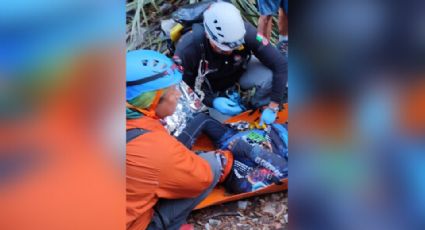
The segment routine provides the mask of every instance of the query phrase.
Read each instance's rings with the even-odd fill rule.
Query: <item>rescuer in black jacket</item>
[[[260,121],[270,124],[275,120],[279,105],[282,101],[287,81],[287,59],[260,34],[258,34],[256,28],[243,20],[238,9],[230,3],[218,2],[212,4],[204,13],[204,24],[193,24],[192,31],[187,33],[182,37],[177,45],[174,60],[183,66],[184,70],[183,80],[200,96],[206,105],[225,115],[235,115],[248,108],[265,107]]]

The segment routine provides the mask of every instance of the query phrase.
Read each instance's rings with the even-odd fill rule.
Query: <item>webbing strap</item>
[[[126,143],[128,143],[139,136],[144,134],[150,131],[139,128],[132,128],[134,129],[130,129],[126,131]]]

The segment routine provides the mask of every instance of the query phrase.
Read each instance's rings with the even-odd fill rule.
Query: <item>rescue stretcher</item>
[[[220,185],[213,189],[213,191],[194,209],[201,209],[210,206],[238,200],[259,195],[264,194],[287,190],[288,188],[288,180],[289,179],[285,178],[280,185],[274,184],[264,188],[251,192],[244,193],[238,194],[230,194],[226,192],[224,187]],[[261,114],[258,110],[256,111],[247,111],[238,115],[233,117],[226,121],[226,123],[241,121],[246,121],[252,123],[258,122]],[[207,151],[214,150],[213,144],[205,135],[201,135],[195,144],[193,150]],[[284,123],[288,121],[288,104],[284,104],[282,110],[278,114],[276,122],[279,123]]]

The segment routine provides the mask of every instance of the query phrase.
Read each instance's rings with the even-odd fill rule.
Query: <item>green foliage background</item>
[[[160,20],[169,18],[172,12],[180,6],[198,2],[197,0],[128,0],[126,6],[127,23],[126,34],[127,50],[142,49],[151,49],[166,53],[166,42],[161,33],[160,26]],[[240,9],[244,18],[251,23],[256,26],[258,21],[259,14],[257,10],[257,5],[256,0],[231,0],[232,3]],[[277,17],[273,17],[274,22],[272,38],[272,42],[275,42],[278,36],[277,21]],[[164,3],[171,7],[171,11],[164,11]]]

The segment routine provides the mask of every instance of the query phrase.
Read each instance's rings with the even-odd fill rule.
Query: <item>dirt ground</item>
[[[216,229],[225,230],[261,230],[284,230],[288,229],[287,224],[288,223],[287,192],[279,192],[250,198],[238,201],[226,203],[221,205],[214,206],[195,211],[189,217],[188,222],[194,225],[196,230],[212,230]]]

